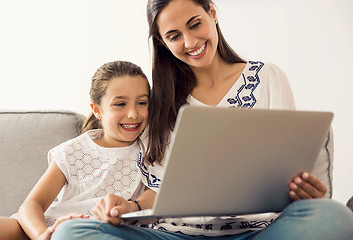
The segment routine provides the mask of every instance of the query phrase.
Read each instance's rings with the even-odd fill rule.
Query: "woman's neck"
[[[192,90],[191,95],[199,101],[205,104],[210,105],[217,105],[224,97],[232,87],[238,79],[242,72],[246,64],[244,63],[228,63],[223,60],[218,53],[217,53],[212,63],[206,68],[192,68],[196,78],[197,83],[194,89]]]
[[[218,52],[217,52],[211,64],[208,66],[204,68],[191,68],[193,72],[195,75],[197,82],[197,86],[211,87],[216,85],[217,83],[223,79],[223,74],[224,74],[228,64],[221,58]]]

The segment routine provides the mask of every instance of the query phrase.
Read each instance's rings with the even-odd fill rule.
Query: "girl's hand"
[[[73,213],[75,214],[70,214],[66,216],[60,218],[50,227],[49,227],[42,233],[40,235],[37,239],[38,240],[50,240],[52,234],[55,230],[58,225],[64,221],[69,220],[67,219],[78,218],[89,218],[89,215],[81,214]]]
[[[322,181],[321,181],[313,175],[309,173],[305,172],[304,172],[299,175],[300,176],[295,177],[291,183],[290,182],[289,189],[290,187],[289,195],[294,201],[298,200],[307,199],[318,198],[322,198],[324,197],[327,190],[326,186],[324,185]]]
[[[137,211],[137,207],[134,202],[129,202],[123,198],[113,194],[108,194],[106,197],[102,198],[93,210],[94,217],[102,221],[113,224],[114,225],[119,225],[124,224],[124,221],[118,217],[119,215],[130,212],[135,211]]]

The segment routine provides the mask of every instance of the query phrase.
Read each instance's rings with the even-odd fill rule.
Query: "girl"
[[[155,179],[161,180],[163,175],[163,162],[166,150],[172,138],[172,133],[179,108],[184,104],[273,109],[295,109],[293,97],[286,75],[275,65],[263,63],[259,61],[245,61],[233,51],[222,36],[217,18],[216,10],[211,0],[148,0],[147,14],[153,46],[153,66],[152,70],[153,84],[149,114],[148,148],[144,163],[145,176]],[[152,229],[129,226],[116,227],[98,221],[94,222],[78,219],[67,221],[59,225],[53,239],[103,239],[107,238],[112,239],[197,239],[201,238],[235,239],[351,239],[353,232],[353,215],[348,208],[331,200],[317,198],[323,198],[327,190],[325,185],[312,174],[305,172],[291,180],[289,195],[294,201],[280,214],[271,213],[220,218],[203,217],[201,218],[163,219],[154,224]],[[110,195],[97,205],[96,217],[106,222],[113,218],[107,214],[112,206],[119,205],[122,201],[120,197]],[[159,184],[142,179],[150,191],[158,192]],[[148,198],[140,208],[147,208]],[[154,196],[151,192],[149,201],[153,202]],[[115,219],[116,223],[122,222]],[[74,233],[79,231],[81,235]]]
[[[92,209],[102,197],[108,194],[117,194],[126,199],[135,199],[144,189],[138,189],[137,170],[136,164],[142,153],[138,138],[147,125],[149,97],[150,88],[146,77],[141,68],[129,62],[118,61],[105,64],[98,69],[92,79],[90,94],[92,113],[83,126],[83,134],[60,145],[49,151],[49,167],[42,177],[33,189],[20,208],[16,219],[1,219],[0,228],[0,239],[24,239],[28,237],[32,239],[50,239],[51,235],[59,223],[70,218],[87,218],[93,215]],[[138,210],[136,204],[130,200],[125,207],[131,211]],[[74,212],[79,212],[84,214],[69,214]],[[57,196],[57,201],[53,202]]]

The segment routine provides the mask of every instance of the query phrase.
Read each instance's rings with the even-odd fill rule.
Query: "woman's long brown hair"
[[[149,129],[148,134],[149,140],[145,158],[151,165],[155,162],[161,165],[165,154],[165,150],[170,140],[170,134],[174,127],[175,121],[180,107],[187,103],[187,98],[196,85],[196,77],[189,66],[175,57],[164,45],[161,41],[161,37],[158,31],[157,20],[158,15],[172,0],[149,0],[147,6],[147,16],[149,27],[149,38],[152,38],[153,49],[152,78],[153,83],[149,108]],[[216,25],[218,36],[218,51],[221,57],[228,63],[245,63],[245,60],[238,56],[225,40],[217,23]],[[211,0],[191,0],[201,6],[209,14]]]

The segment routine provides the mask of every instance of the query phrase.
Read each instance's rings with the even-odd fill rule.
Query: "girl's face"
[[[149,88],[147,82],[147,80],[140,76],[122,76],[124,77],[114,78],[110,80],[105,93],[99,106],[93,103],[91,105],[92,109],[96,116],[98,115],[101,120],[104,132],[104,136],[98,143],[104,147],[123,147],[131,145],[145,128],[147,124],[148,112],[148,100]]]
[[[159,33],[165,46],[172,52],[175,57],[189,65],[190,67],[199,68],[208,67],[212,62],[216,53],[218,44],[218,36],[216,28],[216,12],[214,6],[210,2],[210,10],[208,14],[202,7],[191,0],[173,0],[160,12],[157,18],[157,22]]]

